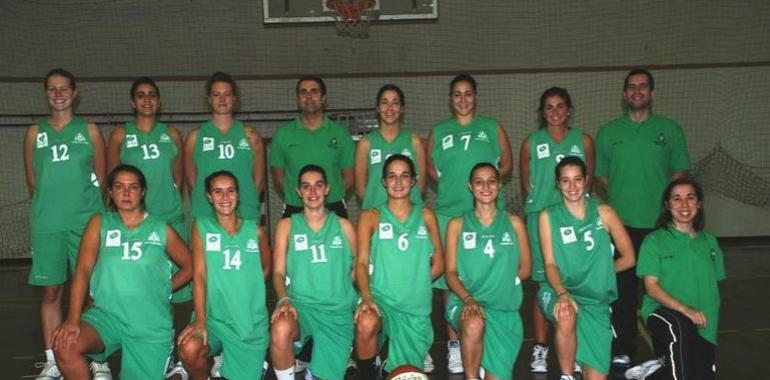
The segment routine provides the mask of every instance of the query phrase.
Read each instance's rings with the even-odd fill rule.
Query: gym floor
[[[750,239],[742,238],[722,240],[728,278],[721,284],[722,304],[717,355],[717,379],[745,379],[762,376],[766,362],[770,357],[770,275],[770,238]],[[39,327],[39,290],[26,284],[30,264],[26,261],[0,261],[0,338],[0,365],[5,371],[4,379],[21,379],[34,378],[38,371],[34,367],[35,363],[43,360]],[[525,300],[521,312],[525,328],[525,339],[515,366],[514,379],[556,380],[559,373],[554,350],[549,357],[549,374],[533,374],[528,370],[532,343],[531,322],[531,299],[534,289],[528,281],[525,290]],[[435,340],[431,353],[437,368],[430,379],[462,380],[462,375],[449,375],[446,371],[446,333],[443,328],[436,328]],[[652,358],[652,352],[644,336],[640,336],[637,341],[638,349],[637,362]],[[114,356],[109,363],[117,375],[120,362]],[[437,322],[442,313],[434,312],[434,326],[441,326]],[[622,373],[616,373],[609,378],[623,378]],[[267,378],[273,378],[271,372]]]

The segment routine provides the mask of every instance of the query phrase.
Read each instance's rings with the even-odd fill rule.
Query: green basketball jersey
[[[253,175],[253,154],[243,123],[236,120],[227,133],[221,133],[211,120],[202,124],[198,133],[193,155],[193,160],[197,170],[196,181],[192,190],[190,214],[192,218],[205,217],[214,217],[213,211],[206,198],[205,191],[205,180],[207,176],[216,171],[227,170],[233,173],[238,180],[240,197],[238,209],[240,217],[247,219],[258,219],[260,215],[258,192],[254,184]]]
[[[586,198],[587,206],[583,220],[579,220],[572,215],[562,202],[547,208],[551,229],[553,252],[555,262],[558,267],[564,287],[578,303],[587,304],[609,303],[617,298],[616,281],[613,256],[615,250],[610,237],[602,222],[598,209],[599,203],[594,199]]]
[[[45,118],[38,121],[38,129],[32,153],[32,163],[35,173],[35,189],[30,210],[31,232],[36,233],[49,233],[70,230],[82,230],[93,213],[104,210],[97,177],[93,170],[94,153],[87,127],[87,123],[83,118],[75,117],[60,131],[54,130]]]
[[[288,248],[286,259],[286,281],[288,294],[293,303],[329,312],[353,312],[357,296],[352,284],[350,275],[353,261],[348,240],[341,227],[339,219],[335,213],[327,213],[326,221],[321,229],[315,233],[308,225],[303,212],[292,214]]]
[[[371,238],[370,259],[371,291],[376,303],[381,303],[405,313],[416,315],[430,315],[432,308],[432,291],[430,271],[430,263],[434,248],[424,222],[422,205],[414,205],[406,221],[402,223],[392,214],[387,205],[378,207],[380,214],[379,226]]]
[[[120,161],[125,164],[130,164],[140,169],[147,181],[147,187],[145,201],[148,212],[170,223],[175,223],[183,221],[181,193],[174,183],[173,172],[174,163],[179,153],[178,149],[168,132],[168,127],[164,124],[157,121],[149,133],[139,130],[134,122],[127,122],[124,127],[125,137],[120,152]]]
[[[205,254],[207,279],[206,288],[206,305],[207,327],[230,338],[243,342],[257,342],[260,336],[264,336],[267,318],[265,289],[258,238],[257,225],[254,220],[243,219],[239,230],[233,235],[228,234],[214,218],[197,218],[196,224]]]
[[[477,115],[469,125],[462,126],[453,119],[442,121],[433,127],[433,145],[430,153],[438,176],[437,193],[435,203],[435,212],[447,216],[459,216],[473,208],[473,196],[467,189],[468,178],[472,167],[481,162],[489,162],[499,167],[502,152],[498,135],[498,121],[492,118]],[[498,206],[502,209],[504,205],[504,195],[501,190],[498,199]]]
[[[492,309],[512,311],[518,310],[522,302],[523,292],[521,282],[518,276],[520,255],[517,237],[508,214],[500,210],[490,226],[485,226],[480,223],[473,211],[466,212],[463,217],[463,227],[457,241],[457,269],[459,278],[465,288],[482,307]],[[450,293],[451,298],[458,298],[454,293]]]
[[[542,128],[529,136],[529,144],[530,160],[529,164],[530,174],[529,192],[525,204],[525,212],[537,212],[549,206],[559,203],[561,199],[561,195],[555,184],[554,170],[559,161],[566,156],[576,156],[586,161],[585,152],[583,141],[583,132],[574,128],[570,128],[565,137],[560,143],[556,143],[549,135],[546,128]]]
[[[401,154],[407,156],[414,162],[416,159],[416,154],[412,141],[412,132],[407,129],[401,129],[395,139],[388,143],[377,128],[366,135],[370,145],[367,161],[367,181],[366,188],[361,208],[366,209],[380,206],[386,203],[387,199],[387,192],[382,183],[382,174],[383,166],[388,157],[394,154]],[[412,203],[417,204],[423,203],[419,187],[415,184],[411,191],[410,196]],[[422,175],[418,171],[415,175]],[[415,161],[415,170],[417,170],[416,165]]]
[[[163,220],[149,215],[134,229],[128,229],[123,223],[119,214],[115,212],[106,212],[101,214],[99,254],[90,279],[90,292],[94,306],[110,315],[122,324],[129,327],[126,332],[135,337],[171,337],[173,333],[170,308],[172,267],[166,252],[166,224]]]

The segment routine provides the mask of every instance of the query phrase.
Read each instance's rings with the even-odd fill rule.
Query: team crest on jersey
[[[119,230],[109,230],[106,232],[105,239],[105,247],[119,247],[121,243],[121,231]]]
[[[238,149],[245,150],[251,149],[250,148],[250,146],[248,142],[245,138],[241,138],[241,139],[238,144]]]
[[[463,248],[466,249],[475,249],[476,247],[476,233],[474,232],[463,232],[462,234]]]
[[[342,248],[342,240],[340,236],[338,235],[334,237],[330,245],[330,248]]]
[[[570,149],[569,153],[574,156],[578,156],[582,155],[582,151],[581,150],[577,145],[573,144]]]
[[[536,146],[537,158],[540,159],[550,157],[550,149],[548,143],[543,143],[545,144],[540,144]]]
[[[214,138],[208,137],[203,137],[202,142],[203,142],[202,147],[202,151],[207,152],[205,151],[210,151],[214,150]]]
[[[501,241],[500,245],[511,245],[513,244],[513,240],[509,232],[505,232],[502,234]]]
[[[379,226],[379,235],[380,239],[392,239],[393,237],[393,228],[391,223],[380,223]]]
[[[654,142],[657,145],[664,145],[666,144],[666,140],[665,136],[662,132],[658,134]]]
[[[381,162],[382,161],[381,150],[379,149],[372,149],[370,152],[370,164],[376,164]]]
[[[418,228],[417,233],[417,237],[420,238],[425,238],[427,235],[427,230],[425,226],[424,225],[420,225]]]
[[[133,148],[138,146],[138,142],[137,135],[135,134],[128,134],[125,136],[126,140],[126,147],[129,148]]]
[[[256,239],[249,239],[247,242],[245,251],[250,252],[259,252],[259,248],[258,243]]]
[[[36,147],[39,148],[44,148],[48,146],[48,139],[47,132],[40,132],[37,134],[36,141]]]
[[[297,251],[303,251],[308,249],[308,239],[306,234],[294,234],[293,238],[294,242],[294,249]]]
[[[412,155],[409,149],[404,148],[401,152],[401,154],[407,157],[412,158]]]
[[[148,236],[147,240],[147,244],[158,245],[160,245],[160,235],[155,231],[154,231]]]
[[[442,138],[442,150],[446,150],[452,147],[453,147],[453,135],[450,134]]]
[[[602,216],[597,216],[596,223],[596,230],[603,229],[604,227],[601,217]]]
[[[165,133],[162,133],[159,138],[159,141],[162,143],[167,143],[171,141],[171,139],[169,135]]]
[[[332,137],[329,142],[328,145],[328,147],[333,149],[337,149],[338,142],[336,138]]]
[[[75,144],[87,144],[87,140],[85,136],[80,132],[78,132],[75,137],[74,137],[72,142]]]
[[[560,227],[560,230],[562,241],[565,244],[573,243],[577,241],[577,237],[574,230],[574,227],[570,226],[568,227]]]
[[[487,135],[484,131],[480,131],[477,136],[476,139],[476,140],[485,142],[489,142],[489,139]]]
[[[98,188],[100,186],[98,178],[95,173],[92,172],[90,178],[90,182],[91,180],[92,185]]]
[[[221,249],[221,235],[218,233],[206,233],[206,251],[220,251]]]

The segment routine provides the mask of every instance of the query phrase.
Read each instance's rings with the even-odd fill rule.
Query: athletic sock
[[[294,380],[295,378],[294,373],[294,366],[292,366],[288,368],[283,370],[279,370],[275,367],[274,370],[277,380]]]
[[[376,359],[376,355],[372,357],[367,359],[356,359],[356,363],[358,370],[358,375],[360,380],[369,380],[377,378]]]
[[[45,352],[46,360],[49,362],[55,362],[55,360],[54,353],[52,349],[46,349]]]

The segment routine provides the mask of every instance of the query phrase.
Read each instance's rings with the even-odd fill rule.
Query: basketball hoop
[[[375,19],[379,16],[374,8],[376,4],[375,0],[327,0],[326,4],[335,20],[337,34],[341,36],[348,36],[352,38],[367,38],[368,36],[370,21]]]

